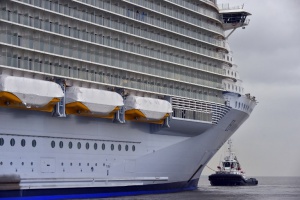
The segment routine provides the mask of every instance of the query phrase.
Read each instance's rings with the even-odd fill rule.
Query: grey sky
[[[229,38],[230,45],[233,52],[235,62],[239,67],[240,75],[243,81],[246,93],[256,96],[259,102],[251,116],[233,136],[233,147],[241,163],[242,167],[246,172],[248,176],[300,176],[300,25],[299,21],[300,7],[300,0],[219,0],[218,3],[230,3],[231,6],[244,4],[244,9],[251,13],[249,26],[244,30],[240,29],[235,31]],[[224,155],[224,146],[207,165],[215,169],[219,162],[221,154]],[[206,168],[202,174],[210,174],[213,172]]]

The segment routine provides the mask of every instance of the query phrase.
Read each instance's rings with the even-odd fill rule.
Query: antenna
[[[229,140],[228,138],[228,143],[229,147],[228,148],[230,154],[232,151],[232,142],[231,137]]]

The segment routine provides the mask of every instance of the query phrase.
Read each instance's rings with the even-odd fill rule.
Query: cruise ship
[[[218,6],[216,0],[0,0],[0,170],[0,198],[45,199],[96,198],[115,196],[173,192],[196,189],[203,168],[218,150],[249,116],[257,103],[255,97],[245,93],[227,41],[228,37],[238,28],[243,28],[249,24],[248,13],[242,7]]]

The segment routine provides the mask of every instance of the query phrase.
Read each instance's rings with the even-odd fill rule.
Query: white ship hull
[[[196,188],[199,177],[205,165],[221,146],[248,117],[248,113],[242,110],[232,109],[215,125],[193,121],[173,118],[170,123],[171,128],[164,128],[158,131],[151,131],[149,123],[136,123],[116,124],[108,120],[85,117],[74,117],[60,118],[52,117],[47,113],[32,111],[1,109],[0,115],[1,119],[1,136],[5,141],[1,151],[1,173],[0,192],[5,196],[50,195],[63,195],[65,199],[77,193],[88,193],[97,197],[115,195],[124,195],[120,192],[126,191],[130,194],[159,191],[176,191]],[[12,137],[15,141],[14,147],[10,145]],[[32,140],[36,140],[36,147],[32,147]],[[55,148],[51,147],[51,141],[55,141]],[[23,148],[21,144],[23,138],[26,142]],[[81,142],[81,149],[77,147],[77,142]],[[72,149],[67,145],[72,141]],[[102,150],[102,144],[105,144],[105,150]],[[110,150],[113,143],[115,150]],[[127,152],[125,148],[126,144],[129,148]],[[93,149],[96,142],[97,150]],[[117,148],[121,144],[121,151]],[[89,148],[85,148],[88,142]],[[131,149],[135,145],[135,150]]]
[[[223,144],[249,116],[257,102],[254,97],[249,94],[244,95],[243,87],[226,41],[230,34],[226,36],[224,31],[247,25],[245,18],[251,14],[239,9],[233,12],[227,9],[220,12],[216,0],[204,1],[188,1],[92,0],[55,1],[45,0],[0,1],[0,76],[0,198],[54,199],[89,198],[163,192],[171,192],[195,189],[204,166]]]

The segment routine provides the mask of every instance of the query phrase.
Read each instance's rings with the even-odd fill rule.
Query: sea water
[[[202,176],[199,182],[198,189],[193,191],[163,194],[148,195],[130,196],[123,197],[105,198],[103,199],[118,200],[180,200],[184,199],[189,200],[300,200],[300,177],[255,177],[258,181],[258,186],[231,186],[227,187],[215,186],[210,186],[207,176]]]

